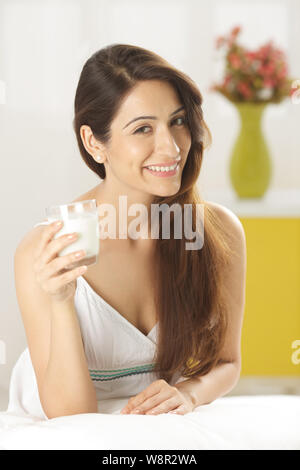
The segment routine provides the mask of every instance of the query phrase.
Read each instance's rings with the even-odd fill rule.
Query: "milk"
[[[73,269],[78,266],[85,265],[95,264],[97,261],[99,250],[99,244],[100,240],[99,227],[98,214],[96,213],[83,212],[79,214],[69,213],[67,217],[68,218],[60,217],[64,224],[62,228],[54,235],[54,239],[66,234],[77,232],[77,239],[71,242],[58,253],[58,256],[64,256],[76,251],[85,250],[86,255],[78,261],[76,261],[66,267],[66,269]],[[58,218],[47,218],[50,223],[54,222]]]

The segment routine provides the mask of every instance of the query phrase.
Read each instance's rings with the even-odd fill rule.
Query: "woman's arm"
[[[51,318],[50,351],[48,363],[43,382],[41,393],[41,400],[47,416],[51,418],[82,413],[97,413],[97,401],[95,388],[90,377],[81,336],[80,328],[74,304],[74,299],[62,302],[51,302],[51,309],[52,313]]]
[[[225,227],[232,235],[232,247],[236,254],[232,259],[224,274],[224,281],[228,294],[227,303],[230,314],[228,320],[228,329],[220,360],[216,367],[204,376],[190,379],[180,382],[175,385],[180,391],[186,391],[195,407],[212,402],[213,400],[230,392],[235,386],[239,380],[241,368],[241,335],[245,301],[246,267],[246,242],[245,233],[242,225],[238,218],[228,209],[220,205],[213,203],[209,203],[212,209],[215,210]]]
[[[227,363],[223,362],[214,367],[210,372],[203,376],[185,380],[174,385],[180,391],[187,394],[191,401],[193,408],[210,403],[216,399],[230,392],[234,388],[238,381],[240,374],[240,369],[239,365],[233,362],[229,362]]]
[[[15,281],[17,298],[25,329],[30,355],[36,378],[40,400],[44,411],[48,418],[80,413],[97,412],[96,392],[88,371],[79,325],[73,297],[72,301],[57,303],[42,290],[37,282],[33,268],[33,249],[39,242],[41,227],[35,227],[21,242],[17,248],[14,259]]]

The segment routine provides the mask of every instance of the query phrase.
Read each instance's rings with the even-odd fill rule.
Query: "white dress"
[[[145,335],[95,292],[83,276],[78,276],[74,302],[79,323],[90,375],[96,390],[98,405],[98,411],[102,413],[111,413],[115,408],[114,404],[117,400],[124,399],[124,407],[129,398],[138,394],[159,378],[157,373],[152,371],[155,357],[158,322],[148,334]],[[10,384],[8,411],[15,411],[47,419],[40,402],[36,379],[28,347],[19,358],[12,372]],[[172,385],[185,379],[178,372],[169,383]]]

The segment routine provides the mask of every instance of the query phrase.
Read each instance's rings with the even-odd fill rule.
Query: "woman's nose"
[[[157,153],[159,153],[167,155],[173,158],[177,157],[180,151],[180,149],[176,142],[176,141],[169,129],[163,129],[158,133],[157,138]]]

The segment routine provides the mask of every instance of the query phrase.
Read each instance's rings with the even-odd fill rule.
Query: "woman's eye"
[[[146,129],[151,127],[149,126],[143,126],[141,127],[134,132],[134,134],[139,133],[146,133],[142,131],[144,130],[142,129]],[[178,124],[180,125],[184,125],[185,123],[185,118],[184,116],[176,118],[172,122],[172,124],[177,121],[180,120],[182,120],[182,124]]]
[[[141,131],[144,130],[142,129],[149,128],[149,126],[148,126],[144,126],[140,128],[135,131],[134,134],[139,133],[145,133]]]
[[[173,122],[175,121],[182,120],[182,124],[185,124],[185,117],[184,116],[176,118]]]

